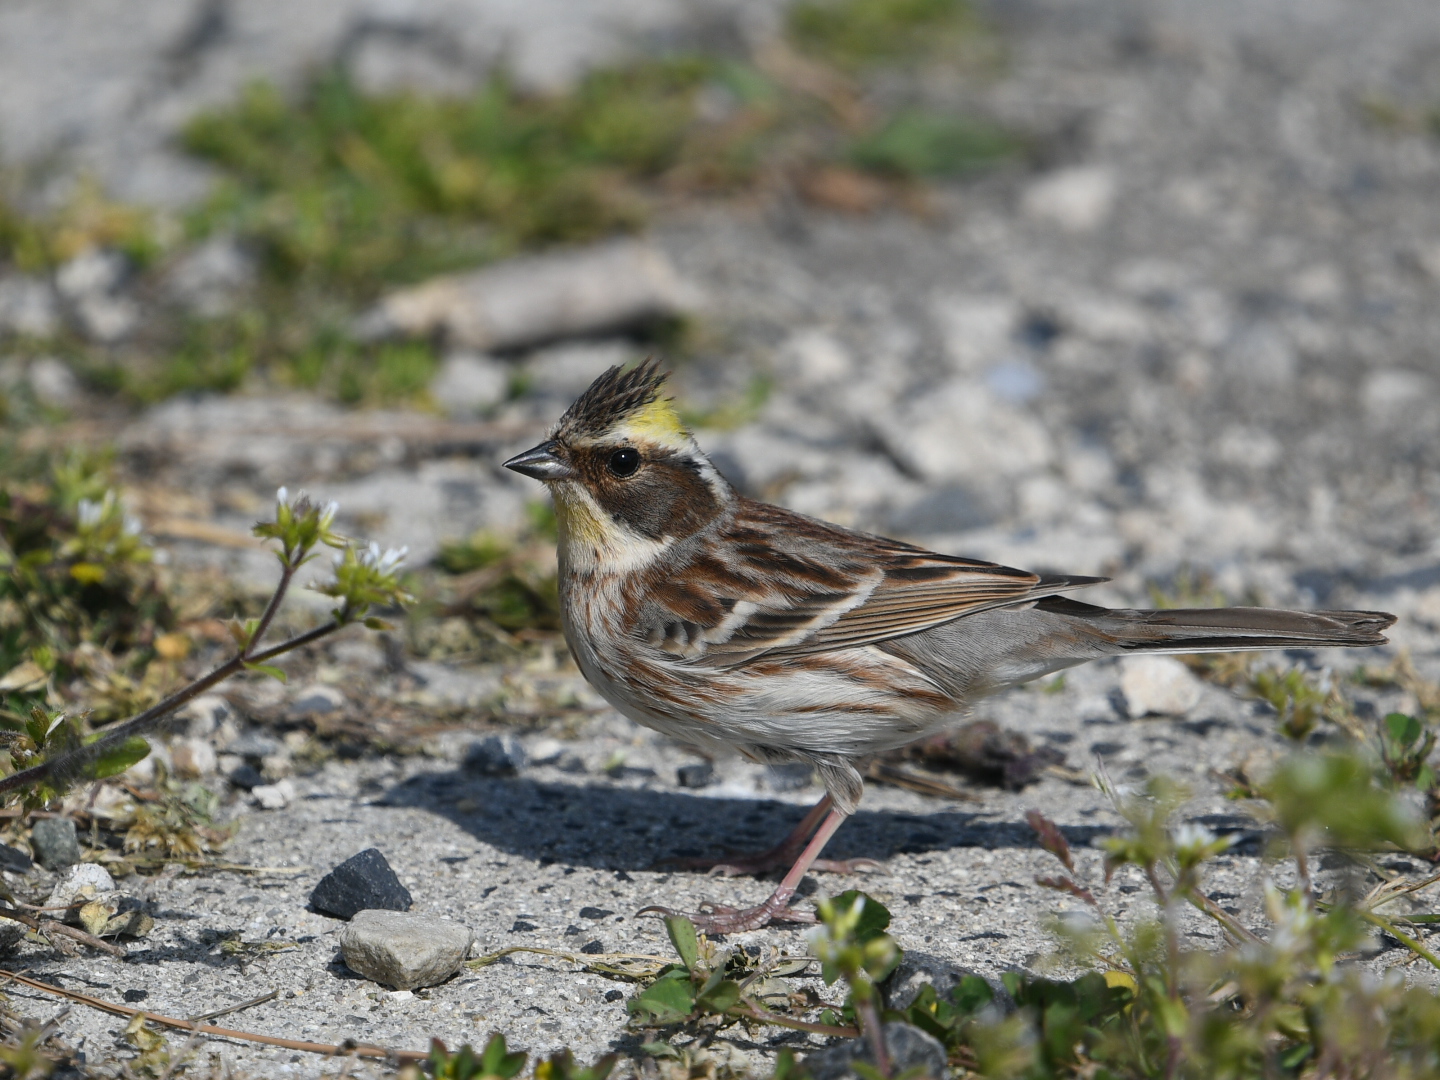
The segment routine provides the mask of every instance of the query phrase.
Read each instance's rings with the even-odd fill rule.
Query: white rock
[[[1011,297],[1000,295],[965,295],[938,296],[931,304],[932,315],[943,337],[947,354],[957,370],[963,373],[972,373],[1001,359],[1011,350],[1013,336],[1019,324],[1021,312],[1019,304]]]
[[[59,328],[60,314],[54,291],[48,283],[39,279],[18,275],[0,279],[0,330],[7,330],[18,334],[42,338],[52,336]]]
[[[976,477],[1015,478],[1048,466],[1054,458],[1054,448],[1046,428],[1030,414],[1002,402],[980,381],[956,378],[874,420],[875,429],[892,454],[909,469],[930,481],[973,482]]]
[[[1428,406],[1433,399],[1435,384],[1431,377],[1416,371],[1390,368],[1373,372],[1364,380],[1361,395],[1367,418],[1374,426],[1381,427],[1406,417]]]
[[[48,356],[36,359],[28,367],[27,380],[36,400],[42,404],[55,408],[69,408],[75,404],[80,394],[79,382],[70,367],[57,358]]]
[[[250,793],[253,803],[262,810],[283,810],[296,796],[295,790],[290,780],[283,779],[274,784],[260,785],[253,788]]]
[[[1440,586],[1433,586],[1418,594],[1411,609],[1411,615],[1417,621],[1431,629],[1440,630]]]
[[[57,271],[55,277],[56,286],[66,299],[76,302],[86,297],[108,294],[119,286],[125,275],[127,264],[125,257],[118,252],[95,248],[90,248],[62,265]]]
[[[551,394],[566,398],[577,396],[599,375],[611,366],[622,365],[636,356],[634,346],[624,341],[601,341],[562,344],[535,351],[524,360],[521,371],[528,388],[535,392]]]
[[[639,241],[625,239],[535,256],[517,257],[468,274],[443,277],[392,293],[360,321],[359,332],[365,336],[403,335],[422,337],[444,332],[453,344],[481,350],[502,349],[566,337],[592,336],[662,317],[683,315],[700,304],[694,287],[683,281],[667,258],[656,248]]]
[[[465,925],[436,917],[388,910],[370,909],[357,912],[341,933],[340,945],[345,962],[353,970],[375,981],[402,991],[439,984],[460,969],[474,939],[472,931]]]
[[[1181,716],[1199,703],[1203,685],[1183,663],[1169,656],[1142,655],[1123,658],[1122,664],[1121,689],[1124,696],[1128,715],[1133,719],[1152,714]]]
[[[1116,198],[1118,185],[1114,172],[1105,166],[1077,166],[1058,170],[1033,182],[1022,197],[1022,210],[1028,217],[1076,233],[1093,231],[1103,225],[1110,215]]]
[[[234,711],[228,700],[217,694],[205,694],[190,701],[177,712],[177,717],[187,722],[187,734],[193,738],[204,738],[215,733],[222,723],[228,719],[233,719]]]
[[[452,417],[470,417],[503,402],[507,397],[511,375],[509,367],[485,355],[468,352],[456,352],[446,356],[430,387],[430,393],[435,402]]]
[[[220,235],[213,237],[179,258],[165,274],[165,288],[174,300],[200,316],[214,317],[228,313],[236,307],[242,293],[254,284],[256,276],[255,260],[233,236]]]
[[[214,774],[218,767],[218,759],[216,751],[208,740],[201,738],[183,738],[172,741],[171,756],[175,771],[182,776],[194,779]]]
[[[855,361],[848,349],[832,335],[822,330],[811,328],[792,334],[781,346],[777,359],[780,370],[793,385],[809,387],[833,385],[849,377],[854,371]]]
[[[338,711],[346,705],[345,695],[335,687],[324,684],[316,683],[299,688],[295,693],[289,707],[290,714],[294,716],[305,716],[323,714]]]
[[[116,885],[110,874],[100,865],[93,863],[78,863],[66,869],[43,906],[57,909],[103,897],[115,891]],[[57,911],[47,913],[48,917],[79,925],[78,907],[62,915]]]

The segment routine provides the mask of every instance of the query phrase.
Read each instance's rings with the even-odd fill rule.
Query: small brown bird
[[[713,906],[691,918],[707,933],[739,932],[782,919],[811,922],[813,917],[788,906],[806,870],[844,866],[816,862],[824,846],[863,796],[858,759],[903,746],[946,726],[978,698],[1083,662],[1111,655],[1379,645],[1393,615],[1363,611],[1298,612],[1258,608],[1147,611],[1093,607],[1062,595],[1107,579],[1031,572],[949,555],[846,529],[739,495],[712,465],[660,391],[666,375],[648,362],[628,371],[611,367],[565,412],[550,438],[504,465],[546,483],[554,497],[559,531],[559,572],[564,634],[583,674],[609,702],[629,718],[694,746],[735,748],[754,760],[808,762],[822,779],[827,794],[783,844],[759,857],[722,864],[723,872],[755,872],[794,862],[769,900],[747,910]]]

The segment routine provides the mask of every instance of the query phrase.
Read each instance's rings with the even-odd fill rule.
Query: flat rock
[[[893,1075],[910,1075],[938,1080],[946,1076],[947,1055],[941,1043],[932,1036],[916,1027],[902,1022],[892,1021],[884,1025],[885,1040]],[[851,1039],[808,1055],[803,1061],[811,1080],[859,1080],[860,1073],[853,1067],[858,1061],[874,1067],[874,1058],[867,1039]]]
[[[1202,692],[1202,684],[1183,663],[1169,656],[1132,656],[1122,660],[1121,690],[1125,700],[1127,713],[1132,719],[1152,714],[1176,716],[1184,715],[1198,703]]]
[[[382,853],[377,848],[369,848],[353,856],[337,866],[317,884],[310,897],[310,904],[317,911],[347,920],[360,911],[371,909],[384,909],[394,911],[408,911],[413,899],[409,891],[402,885]]]
[[[218,766],[218,755],[209,741],[203,738],[184,738],[175,740],[171,747],[171,757],[176,772],[185,777],[194,779],[210,775],[216,771]]]
[[[616,240],[581,249],[512,259],[472,273],[443,277],[389,294],[362,321],[360,330],[368,336],[404,335],[419,338],[443,333],[452,344],[482,350],[513,348],[544,341],[600,334],[691,311],[698,305],[693,288],[684,283],[668,259],[658,250],[640,241]]]
[[[430,387],[431,398],[451,417],[469,417],[499,404],[506,399],[510,387],[511,371],[505,365],[487,356],[470,352],[456,352],[446,356]]]
[[[54,888],[43,906],[47,908],[68,908],[81,902],[89,902],[115,892],[116,886],[110,874],[100,865],[93,863],[78,863],[68,868]],[[79,921],[78,907],[63,914],[62,920],[77,925]],[[57,910],[50,917],[61,915]]]
[[[38,818],[32,827],[31,841],[35,860],[48,870],[61,870],[80,862],[82,856],[78,841],[75,822],[70,818]]]
[[[436,917],[391,910],[370,909],[357,912],[341,934],[341,949],[346,965],[361,975],[400,991],[441,983],[459,970],[474,940],[473,932],[465,925]]]
[[[525,748],[515,735],[505,734],[489,736],[472,744],[466,751],[463,763],[465,771],[488,776],[513,775],[525,766],[527,759]]]

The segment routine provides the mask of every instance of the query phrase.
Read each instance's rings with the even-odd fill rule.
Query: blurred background
[[[834,854],[886,861],[876,884],[910,947],[990,974],[1028,966],[1051,947],[1040,916],[1054,901],[1023,885],[1045,866],[1021,820],[1036,805],[1085,837],[1117,819],[1087,774],[1097,761],[1128,785],[1162,773],[1194,785],[1196,821],[1254,838],[1232,802],[1287,747],[1390,724],[1386,751],[1440,808],[1422,729],[1440,709],[1440,3],[1415,0],[7,0],[0,4],[0,724],[15,762],[32,705],[63,708],[92,726],[132,715],[231,655],[227,618],[259,612],[277,566],[249,532],[282,486],[338,501],[343,532],[409,550],[405,584],[417,601],[382,633],[351,632],[283,659],[288,684],[249,672],[188,708],[176,737],[113,783],[65,803],[98,860],[145,891],[166,860],[212,856],[298,874],[252,887],[219,867],[166,884],[139,1002],[178,1013],[241,987],[213,935],[292,935],[296,949],[267,974],[299,992],[276,1028],[417,1047],[435,1033],[457,1045],[498,1024],[535,1052],[571,1045],[585,1062],[618,1044],[625,996],[534,966],[467,975],[422,1007],[387,1006],[334,964],[333,925],[305,908],[317,875],[369,843],[386,851],[421,909],[468,921],[487,948],[537,942],[582,951],[666,947],[640,905],[766,895],[769,884],[652,873],[656,858],[764,846],[819,793],[808,770],[701,758],[620,718],[583,682],[559,635],[552,512],[538,484],[502,470],[608,365],[662,356],[682,414],[725,474],[746,493],[857,527],[1019,567],[1113,577],[1083,599],[1112,604],[1237,603],[1385,609],[1401,616],[1384,651],[1092,666],[983,704],[953,737],[872,765],[865,808],[836,839]],[[1254,846],[1212,893],[1261,918]],[[0,827],[9,857],[52,865],[21,815]],[[330,598],[297,588],[279,621],[296,630],[322,618]],[[66,1029],[109,1047],[113,1022],[85,1014]],[[549,1013],[511,987],[516,971],[548,993]],[[34,870],[19,892],[43,903],[47,871]],[[255,1075],[298,1074],[268,1059]]]
[[[1297,605],[1382,607],[1404,615],[1396,639],[1433,664],[1440,617],[1440,368],[1440,9],[1425,0],[1026,0],[568,1],[11,0],[0,9],[0,402],[10,530],[45,505],[60,517],[109,485],[170,568],[213,575],[160,626],[201,642],[227,595],[270,586],[273,565],[247,534],[280,483],[339,500],[345,530],[408,549],[421,606],[402,645],[418,657],[503,660],[530,635],[554,640],[553,523],[537,487],[501,469],[604,367],[657,353],[673,368],[680,407],[726,475],[746,492],[844,523],[1014,565],[1114,576],[1101,600],[1145,602],[1149,592]],[[127,669],[141,681],[153,650]]]

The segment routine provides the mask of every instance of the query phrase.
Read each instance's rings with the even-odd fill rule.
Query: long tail
[[[1387,643],[1383,631],[1395,622],[1395,615],[1372,611],[1333,611],[1301,612],[1278,609],[1246,607],[1154,610],[1111,609],[1085,604],[1066,597],[1048,597],[1036,603],[1037,609],[1078,619],[1088,631],[1115,652],[1188,653],[1314,647],[1366,647]]]

